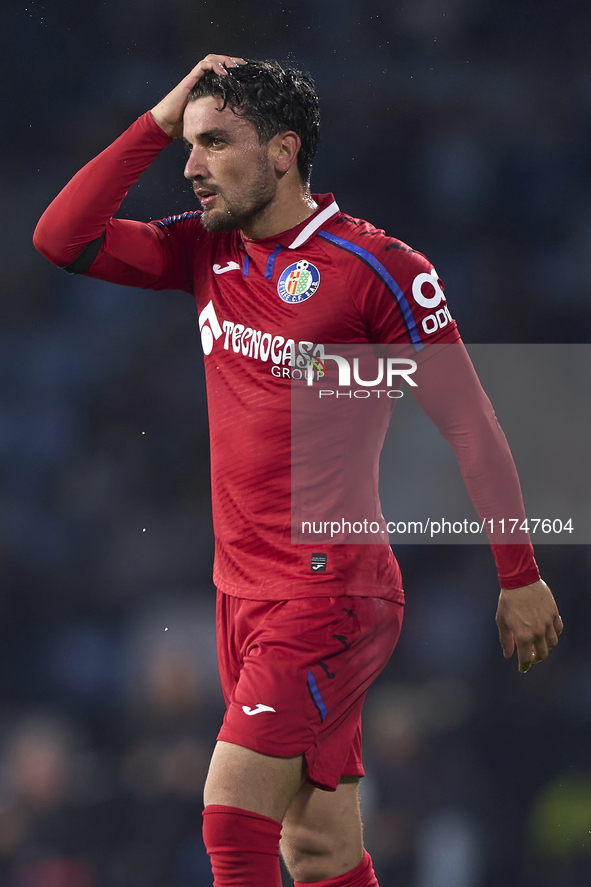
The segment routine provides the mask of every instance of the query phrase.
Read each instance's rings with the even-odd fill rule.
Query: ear
[[[271,152],[271,156],[277,173],[283,175],[291,169],[297,161],[297,157],[301,147],[301,140],[297,133],[290,131],[277,134],[270,142]]]

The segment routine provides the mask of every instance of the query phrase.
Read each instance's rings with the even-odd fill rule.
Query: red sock
[[[279,859],[279,841],[281,834],[281,823],[265,816],[238,808],[219,805],[208,805],[203,812],[203,836],[206,849],[211,861],[214,878],[214,887],[282,887]]]
[[[352,870],[345,874],[331,879],[309,883],[294,882],[294,887],[379,887],[379,885],[373,867],[371,857],[368,852],[364,849],[364,855],[362,860],[359,865]]]

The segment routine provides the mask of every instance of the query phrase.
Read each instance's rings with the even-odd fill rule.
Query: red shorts
[[[217,592],[217,639],[220,676],[227,709],[218,739],[276,757],[304,756],[308,781],[324,790],[335,790],[342,776],[364,776],[361,754],[361,710],[367,689],[386,665],[398,640],[402,623],[403,607],[400,603],[372,597],[316,597],[276,602],[243,599]]]

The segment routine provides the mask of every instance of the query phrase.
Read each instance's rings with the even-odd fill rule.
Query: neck
[[[284,193],[279,189],[271,202],[260,214],[241,229],[244,235],[250,239],[266,239],[289,230],[312,216],[318,207],[311,195],[308,184],[299,183],[297,187],[291,188]]]

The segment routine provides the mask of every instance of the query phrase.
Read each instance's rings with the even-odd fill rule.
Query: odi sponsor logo
[[[443,290],[440,284],[438,274],[433,267],[430,273],[425,272],[416,276],[412,285],[413,298],[417,304],[426,309],[437,309],[422,319],[422,328],[425,334],[429,335],[442,328],[453,320],[448,308]],[[437,307],[444,303],[443,307]],[[431,289],[432,293],[428,294]]]
[[[283,336],[255,329],[226,319],[220,323],[211,300],[199,314],[199,323],[203,351],[206,356],[212,353],[215,344],[219,339],[224,350],[266,363],[271,363],[270,373],[276,377],[298,380],[308,379],[310,370],[318,380],[324,375],[322,368],[325,350],[323,345],[305,340],[296,341],[292,338],[287,339]]]

